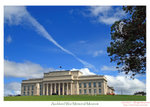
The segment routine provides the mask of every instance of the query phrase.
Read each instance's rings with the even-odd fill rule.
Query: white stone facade
[[[79,71],[53,71],[55,72],[44,73],[44,77],[43,78],[35,79],[23,80],[22,82],[21,91],[21,95],[25,96],[36,95],[82,95],[87,94],[94,95],[98,95],[100,94],[105,95],[109,93],[114,91],[113,89],[107,86],[107,81],[105,76],[97,75],[89,75],[85,76],[81,74],[83,73]]]

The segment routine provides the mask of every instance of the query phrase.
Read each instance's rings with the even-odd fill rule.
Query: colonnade
[[[72,83],[70,82],[66,83],[43,83],[43,95],[55,95],[53,94],[62,95],[72,95]]]

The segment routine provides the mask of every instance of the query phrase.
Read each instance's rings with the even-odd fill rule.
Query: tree
[[[142,91],[134,93],[134,95],[138,95],[141,94],[143,96],[147,95],[146,94],[146,92]]]
[[[146,72],[146,7],[144,6],[123,6],[123,10],[127,13],[128,13],[127,18],[125,18],[115,22],[111,27],[111,40],[109,48],[108,46],[107,49],[108,55],[110,56],[111,62],[116,62],[117,64],[116,68],[120,71],[118,72],[125,72],[125,74],[130,74],[132,79],[133,78],[134,78],[136,74],[145,74]]]

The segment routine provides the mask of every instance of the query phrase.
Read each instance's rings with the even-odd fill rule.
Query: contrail
[[[31,24],[36,28],[37,32],[47,39],[59,48],[63,51],[71,55],[75,58],[86,67],[91,68],[95,70],[97,69],[91,64],[87,62],[82,60],[79,58],[74,54],[68,50],[64,48],[53,39],[52,37],[45,29],[39,22],[37,22],[35,18],[33,18],[28,12],[28,17],[27,17]]]
[[[81,59],[75,55],[75,54],[64,48],[53,39],[53,38],[46,30],[34,17],[32,17],[25,7],[18,7],[23,9],[21,10],[24,11],[24,14],[22,14],[22,17],[27,21],[31,24],[29,25],[32,25],[38,33],[51,42],[63,51],[67,53],[68,54],[72,55],[72,56],[86,67],[93,69],[95,71],[97,71],[94,65],[91,64]],[[18,12],[17,14],[19,14]]]

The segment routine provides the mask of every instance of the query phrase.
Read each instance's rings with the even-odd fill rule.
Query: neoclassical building
[[[109,93],[113,93],[114,91],[114,89],[113,88],[108,86],[106,77],[102,75],[83,75],[82,72],[78,71],[52,71],[54,72],[44,73],[44,77],[42,78],[35,79],[23,80],[21,86],[21,95],[25,96],[36,95],[81,95],[85,94],[94,95],[98,95],[100,94],[105,95]]]

